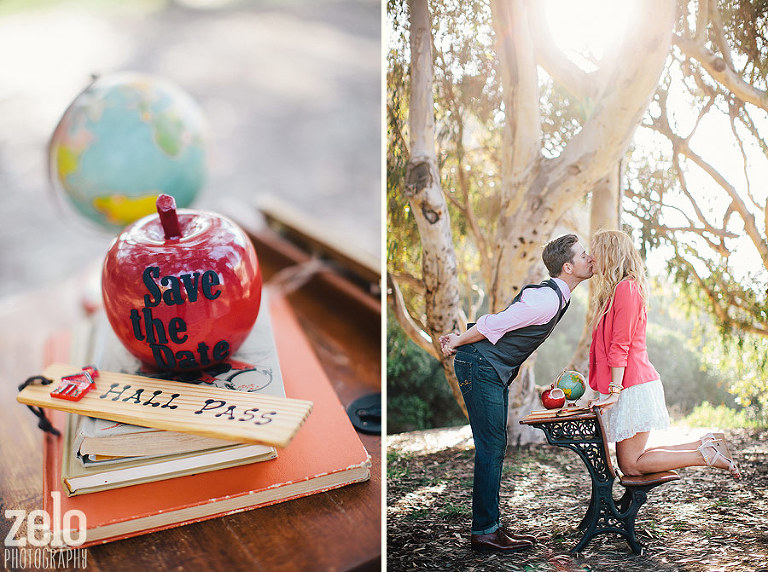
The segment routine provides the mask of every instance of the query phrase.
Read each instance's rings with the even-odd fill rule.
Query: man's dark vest
[[[513,300],[510,306],[519,301],[523,292],[529,288],[535,288],[550,287],[556,291],[559,301],[558,311],[550,322],[540,325],[532,325],[506,332],[495,344],[486,339],[481,340],[473,344],[477,349],[491,364],[499,375],[501,380],[507,384],[511,383],[517,375],[521,365],[546,339],[568,309],[570,301],[564,303],[562,293],[554,280],[550,279],[538,284],[525,286]]]

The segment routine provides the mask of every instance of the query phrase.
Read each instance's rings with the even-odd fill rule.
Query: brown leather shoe
[[[508,537],[501,528],[490,534],[480,535],[471,534],[471,549],[477,551],[489,551],[516,552],[528,549],[533,547],[533,543],[525,540],[515,540]]]
[[[502,525],[500,528],[506,536],[512,540],[522,540],[530,542],[534,544],[537,542],[537,538],[535,536],[526,534],[517,534],[513,533],[510,529]]]

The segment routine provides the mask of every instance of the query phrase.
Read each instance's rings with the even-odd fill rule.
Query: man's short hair
[[[578,242],[578,237],[574,234],[568,234],[552,240],[546,245],[542,253],[542,259],[551,277],[556,277],[561,274],[563,265],[567,262],[573,262],[573,257],[572,246]]]

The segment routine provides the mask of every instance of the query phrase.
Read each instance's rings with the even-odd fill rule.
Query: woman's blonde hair
[[[611,309],[617,285],[622,281],[628,279],[634,280],[638,287],[643,302],[647,307],[648,301],[648,287],[645,264],[634,246],[630,237],[622,231],[608,230],[600,230],[593,235],[590,248],[594,263],[593,269],[594,273],[591,284],[591,297],[589,311],[591,327],[596,328],[601,318]]]

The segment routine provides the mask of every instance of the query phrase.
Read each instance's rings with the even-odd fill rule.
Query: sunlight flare
[[[620,43],[621,36],[625,33],[636,7],[636,0],[618,2],[606,0],[583,0],[576,2],[565,0],[546,0],[545,14],[555,43],[573,62],[585,71],[593,71],[596,67],[595,62],[599,61]]]

